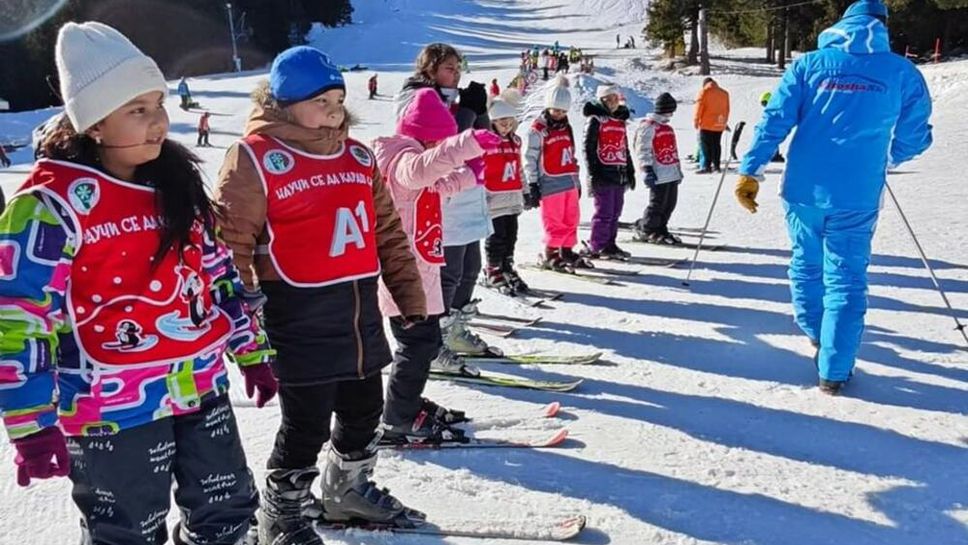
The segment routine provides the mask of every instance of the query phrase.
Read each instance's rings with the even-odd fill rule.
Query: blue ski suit
[[[833,381],[847,381],[852,371],[863,330],[867,304],[867,269],[888,166],[896,166],[917,156],[931,146],[931,99],[923,77],[914,64],[890,51],[887,28],[879,19],[864,14],[853,15],[850,8],[843,18],[818,36],[818,50],[803,55],[790,66],[772,96],[755,131],[754,140],[740,167],[740,174],[761,178],[764,170],[780,144],[796,126],[789,150],[788,159],[780,190],[793,249],[789,273],[796,323],[819,348],[818,363],[820,378]]]

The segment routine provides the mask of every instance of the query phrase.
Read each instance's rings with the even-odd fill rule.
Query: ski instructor
[[[911,62],[890,51],[887,27],[888,8],[879,0],[861,0],[849,5],[841,20],[818,36],[818,50],[805,54],[789,67],[771,98],[756,129],[753,142],[741,165],[734,195],[742,206],[754,214],[757,208],[756,198],[765,168],[779,146],[796,125],[797,129],[789,148],[788,165],[780,188],[793,254],[789,270],[795,320],[817,350],[815,357],[821,391],[836,395],[851,376],[861,338],[867,306],[867,268],[887,170],[924,152],[932,144],[931,101],[923,76]]]

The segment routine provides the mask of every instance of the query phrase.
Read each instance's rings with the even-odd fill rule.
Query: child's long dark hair
[[[161,236],[154,263],[159,263],[166,253],[175,248],[182,257],[184,247],[190,244],[190,233],[196,219],[200,219],[209,234],[214,235],[216,216],[220,210],[207,194],[199,167],[202,159],[179,143],[166,139],[163,143],[159,157],[136,168],[134,181],[153,187],[156,191],[156,209],[162,219]],[[85,134],[78,134],[64,115],[59,122],[44,134],[37,154],[41,157],[72,162],[103,171],[94,139]]]

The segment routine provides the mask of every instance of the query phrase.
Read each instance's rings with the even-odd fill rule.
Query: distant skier
[[[499,96],[501,92],[500,87],[496,78],[491,81],[488,93],[490,97],[495,97]]]
[[[178,94],[181,100],[181,104],[180,105],[181,109],[186,110],[190,108],[192,104],[191,93],[185,77],[182,77],[179,82],[177,89]]]
[[[212,147],[209,141],[210,127],[209,120],[210,116],[210,112],[204,112],[200,117],[197,128],[197,147]]]
[[[4,168],[11,166],[11,162],[4,149],[2,145],[0,145],[0,164]]]
[[[792,256],[789,273],[795,320],[814,347],[821,392],[836,395],[851,376],[863,332],[867,301],[867,270],[871,257],[871,243],[885,186],[886,170],[922,154],[932,144],[931,99],[922,74],[910,61],[891,52],[886,24],[889,9],[879,0],[861,0],[850,5],[841,20],[818,36],[818,50],[801,55],[787,70],[755,130],[753,142],[741,165],[734,195],[742,206],[754,214],[758,207],[756,199],[766,165],[782,141],[796,126],[780,191],[792,245]]]
[[[621,48],[621,36],[622,35],[618,34],[616,36],[616,47],[617,49]]]
[[[378,74],[373,74],[368,81],[368,85],[369,99],[371,100],[375,98],[378,94]]]

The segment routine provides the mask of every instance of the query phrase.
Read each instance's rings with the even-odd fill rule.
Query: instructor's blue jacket
[[[756,129],[753,142],[740,167],[740,174],[761,175],[779,145],[796,125],[797,129],[790,145],[781,194],[785,201],[825,208],[871,210],[879,207],[888,164],[897,165],[913,158],[927,149],[932,141],[930,118],[931,100],[924,80],[918,69],[906,59],[890,52],[887,29],[878,19],[865,15],[847,16],[823,32],[818,39],[819,50],[804,54],[789,67],[771,98]]]

